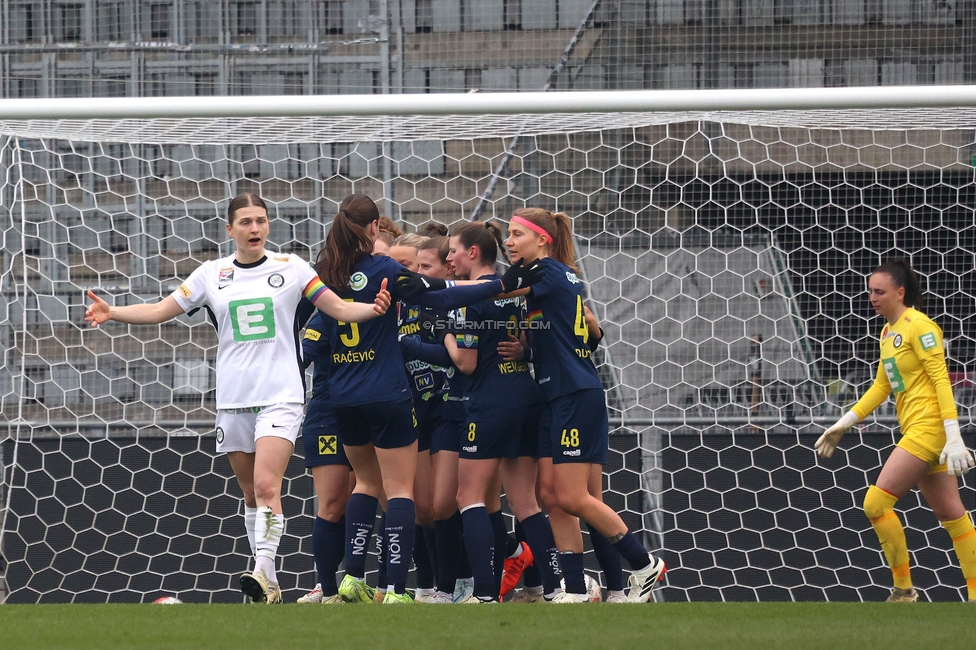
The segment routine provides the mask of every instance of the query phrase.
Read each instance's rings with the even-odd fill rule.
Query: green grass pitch
[[[0,636],[3,648],[269,648],[275,650],[323,647],[356,648],[552,648],[556,650],[571,648],[740,648],[750,650],[817,648],[825,649],[911,647],[964,647],[969,644],[976,606],[963,603],[938,604],[834,603],[662,603],[643,605],[498,605],[476,606],[284,605],[280,606],[216,605],[13,605],[0,607]]]

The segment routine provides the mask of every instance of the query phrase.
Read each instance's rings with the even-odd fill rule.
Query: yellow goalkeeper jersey
[[[909,307],[895,324],[885,324],[880,337],[880,361],[876,378],[873,384],[852,409],[862,420],[882,403],[890,393],[895,392],[897,417],[903,435],[918,427],[941,432],[944,419],[957,419],[957,412],[945,360],[942,332],[937,324],[920,311]]]

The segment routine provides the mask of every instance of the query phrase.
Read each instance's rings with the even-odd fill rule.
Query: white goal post
[[[157,326],[83,327],[84,290],[97,287],[118,303],[157,300],[201,262],[230,251],[222,225],[225,206],[238,191],[257,191],[273,209],[269,247],[313,258],[341,199],[353,191],[372,195],[385,213],[409,230],[432,219],[452,226],[473,216],[506,222],[514,208],[536,205],[571,215],[590,301],[607,334],[597,360],[607,390],[613,427],[604,498],[668,560],[667,600],[877,600],[891,578],[859,502],[893,443],[894,410],[888,404],[845,442],[831,461],[815,461],[811,442],[874,377],[878,323],[863,296],[865,275],[886,258],[908,256],[924,279],[927,312],[943,327],[965,437],[970,444],[976,391],[976,275],[976,87],[972,86],[431,95],[0,100],[0,336],[5,360],[0,373],[0,550],[8,566],[1,583],[7,602],[144,602],[175,593],[186,602],[237,602],[234,581],[248,559],[236,485],[226,461],[213,451],[214,332],[200,315]],[[901,502],[916,561],[915,583],[931,600],[960,600],[963,583],[948,539],[916,496]],[[279,574],[288,599],[314,584],[309,538],[314,507],[310,480],[296,456],[285,480],[288,521]],[[972,508],[974,492],[966,486],[963,501]]]

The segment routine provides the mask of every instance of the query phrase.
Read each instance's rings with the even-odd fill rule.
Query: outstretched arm
[[[347,302],[343,300],[330,290],[321,291],[313,302],[317,308],[336,320],[344,322],[363,322],[384,314],[389,309],[391,302],[391,297],[387,287],[387,279],[382,279],[381,287],[372,304],[367,303]]]
[[[132,324],[158,324],[170,320],[183,313],[183,309],[172,295],[168,296],[159,302],[124,306],[111,306],[89,289],[87,295],[93,302],[86,310],[85,321],[95,327],[109,320]]]

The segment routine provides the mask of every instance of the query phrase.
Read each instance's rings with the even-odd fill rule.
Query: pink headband
[[[553,242],[553,238],[545,229],[523,218],[513,214],[511,221],[524,226],[542,236],[545,244],[549,244]]]

